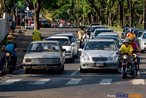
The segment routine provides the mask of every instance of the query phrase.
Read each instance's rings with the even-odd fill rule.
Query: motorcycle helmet
[[[10,35],[10,33],[7,37],[7,41],[12,42],[14,39],[13,35]]]

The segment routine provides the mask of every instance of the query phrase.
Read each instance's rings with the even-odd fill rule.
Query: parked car
[[[65,50],[61,47],[60,43],[56,41],[33,41],[35,42],[31,42],[29,46],[23,59],[23,63],[22,63],[24,70],[26,74],[29,73],[31,73],[32,69],[52,69],[56,70],[60,73],[64,71],[65,54]]]
[[[58,36],[62,35],[60,36],[65,36],[69,37],[69,39],[71,43],[71,44],[73,47],[75,54],[74,52],[76,58],[78,55],[79,44],[76,39],[77,39],[75,35],[72,33],[64,32],[66,33],[59,33],[54,35],[60,35]]]
[[[67,50],[65,52],[65,60],[70,60],[72,63],[74,60],[74,51],[73,46],[72,46],[70,41],[68,37],[64,36],[57,36],[53,35],[55,36],[51,36],[45,39],[51,41],[49,40],[53,41],[51,40],[56,41],[58,41],[61,45],[63,48],[63,49]]]
[[[118,50],[118,48],[115,41],[111,39],[90,39],[85,45],[81,53],[80,60],[80,72],[84,72],[89,69],[118,69],[118,65],[117,67],[118,61],[118,55],[116,54]]]
[[[95,29],[94,33],[93,34],[92,38],[94,38],[99,34],[103,32],[115,32],[111,29],[103,28],[99,29]]]

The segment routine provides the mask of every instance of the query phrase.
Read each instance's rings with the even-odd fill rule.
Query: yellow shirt
[[[133,50],[132,45],[128,45],[128,46],[127,48],[124,44],[119,48],[121,49],[119,49],[122,54],[125,53],[129,53],[127,54],[132,55]]]
[[[38,30],[34,30],[33,33],[33,38],[32,36],[33,41],[41,41],[41,34]]]

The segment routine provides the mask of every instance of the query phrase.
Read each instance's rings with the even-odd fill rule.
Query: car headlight
[[[28,58],[27,59],[26,57],[25,62],[31,62],[32,60]]]
[[[82,60],[85,61],[89,61],[90,59],[90,57],[85,53],[83,53],[81,57]]]
[[[127,59],[129,57],[127,55],[123,55],[123,59]]]

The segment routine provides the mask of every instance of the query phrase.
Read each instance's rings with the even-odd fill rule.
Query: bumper
[[[81,68],[84,69],[118,69],[118,63],[114,62],[108,62],[106,63],[80,63]]]
[[[40,65],[42,64],[38,65],[40,64],[22,64],[24,69],[57,69],[62,67],[62,64],[60,63],[58,64],[46,64]]]

